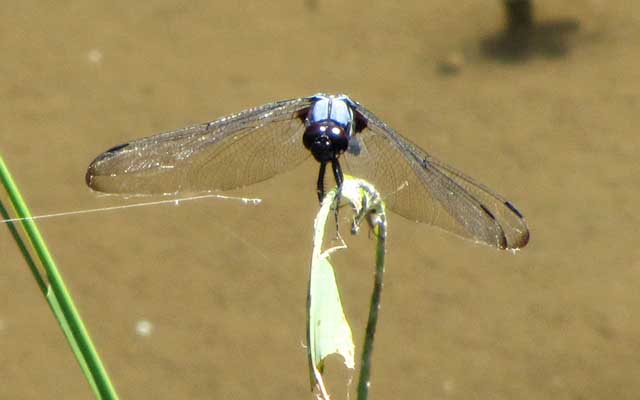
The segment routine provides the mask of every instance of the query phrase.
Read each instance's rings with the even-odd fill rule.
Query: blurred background
[[[72,1],[12,1],[0,7],[0,128],[1,152],[35,215],[127,204],[133,201],[94,194],[84,184],[85,169],[96,155],[117,143],[211,119],[271,101],[321,92],[346,92],[426,151],[466,172],[511,200],[526,216],[532,232],[530,245],[515,255],[490,249],[391,214],[387,274],[373,369],[372,398],[445,399],[633,399],[640,391],[640,248],[637,244],[640,192],[638,117],[640,110],[640,2],[592,0],[536,1],[530,7],[498,1],[339,2],[318,0],[272,2]],[[232,192],[265,200],[257,207],[231,201],[209,200],[43,220],[39,223],[122,399],[290,399],[311,398],[304,345],[306,293],[313,217],[317,208],[315,189],[317,165],[312,161],[266,182]],[[0,229],[0,399],[91,398],[90,391],[56,323],[5,228]],[[354,239],[352,252],[338,257],[338,278],[357,341],[361,342],[372,281],[372,242],[365,233]],[[140,330],[140,321],[149,321],[151,330]]]

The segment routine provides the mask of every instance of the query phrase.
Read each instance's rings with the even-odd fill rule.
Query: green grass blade
[[[21,220],[22,226],[46,274],[48,284],[42,285],[46,280],[36,278],[43,292],[67,339],[97,398],[102,399],[117,399],[117,395],[102,364],[83,323],[51,255],[18,189],[13,180],[4,160],[0,157],[0,181],[6,189],[10,201],[17,215]],[[37,271],[32,257],[29,255],[24,257],[32,262],[27,261],[35,276],[39,276],[39,272],[35,273],[33,268]],[[16,242],[24,256],[27,248],[21,240]]]
[[[47,285],[42,275],[28,249],[28,246],[23,239],[17,229],[13,221],[10,221],[10,215],[1,200],[0,203],[0,214],[5,221],[5,223],[18,247],[25,261],[30,269],[35,280],[42,293],[45,294],[47,290]]]

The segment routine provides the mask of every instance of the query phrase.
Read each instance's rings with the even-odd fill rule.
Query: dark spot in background
[[[579,29],[579,21],[569,18],[546,21],[536,21],[532,1],[528,0],[503,0],[505,12],[506,23],[504,29],[485,38],[481,42],[481,52],[485,57],[508,63],[514,63],[523,62],[535,56],[541,56],[547,58],[558,58],[567,54],[570,49],[570,39]]]

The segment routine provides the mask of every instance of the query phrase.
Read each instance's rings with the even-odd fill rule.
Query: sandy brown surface
[[[537,1],[537,28],[528,39],[528,50],[516,54],[501,38],[502,12],[499,2],[437,0],[411,3],[358,1],[234,2],[235,6],[199,1],[182,6],[169,2],[15,2],[0,7],[0,116],[1,152],[35,215],[118,205],[131,201],[95,195],[84,185],[84,171],[93,157],[113,145],[138,137],[211,119],[269,101],[321,92],[347,92],[426,150],[484,182],[516,203],[530,221],[531,244],[515,256],[472,243],[392,215],[387,274],[373,376],[372,399],[636,399],[640,390],[640,250],[638,246],[640,186],[638,120],[640,113],[640,4],[632,1]],[[304,348],[305,299],[313,217],[317,207],[314,190],[316,165],[311,161],[293,171],[236,192],[265,199],[259,208],[215,200],[44,220],[40,224],[122,399],[310,399]],[[5,229],[0,230],[0,399],[86,399],[92,396],[56,324]],[[350,316],[360,339],[371,282],[370,241],[363,235],[338,272]],[[149,338],[135,335],[136,321],[149,319],[155,328]]]

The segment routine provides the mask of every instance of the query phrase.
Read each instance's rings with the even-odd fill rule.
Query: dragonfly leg
[[[334,177],[337,186],[336,203],[338,207],[341,199],[341,191],[344,178],[339,161],[336,157],[331,160],[332,165],[332,169]]]
[[[341,167],[337,158],[333,158],[331,161],[333,174],[336,182],[337,187],[341,190],[344,177],[343,179],[343,173],[341,169]]]
[[[326,168],[326,162],[320,162],[320,166],[317,183],[317,193],[319,201],[320,201],[321,203],[324,198],[325,193],[324,192],[324,180]]]
[[[341,191],[344,178],[342,172],[341,167],[337,158],[333,158],[331,161],[332,165],[332,169],[335,181],[336,181],[337,189],[335,205],[335,212],[336,232],[338,232],[338,210],[340,205],[341,197]]]

